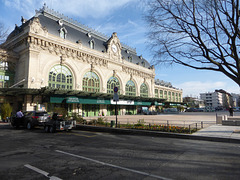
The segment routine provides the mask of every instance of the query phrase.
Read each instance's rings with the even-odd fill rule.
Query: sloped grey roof
[[[56,36],[59,36],[59,32],[61,28],[65,28],[67,32],[66,39],[74,43],[78,43],[79,40],[84,47],[90,47],[90,41],[94,41],[94,49],[101,52],[106,52],[107,50],[107,43],[108,39],[110,38],[96,31],[95,30],[83,25],[78,22],[71,19],[51,9],[50,9],[45,5],[38,11],[36,11],[36,13],[35,17],[38,17],[42,26],[46,28],[49,31],[47,32]],[[136,50],[124,44],[122,44],[122,48],[121,52],[122,56],[125,60],[138,65],[148,68],[150,68],[150,65],[148,61],[140,56],[137,55]],[[27,26],[32,18],[26,22],[20,26],[21,27],[16,26],[15,30],[10,34],[8,38],[10,38],[14,36],[23,30],[24,27]],[[62,26],[58,23],[59,19],[63,22]],[[90,34],[90,36],[87,35]]]

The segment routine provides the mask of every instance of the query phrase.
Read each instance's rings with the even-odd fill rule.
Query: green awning
[[[79,103],[79,98],[77,97],[71,96],[73,97],[67,97],[66,99],[66,103]]]
[[[149,106],[153,103],[152,102],[138,101],[134,101],[134,105],[140,105]]]
[[[50,103],[62,103],[65,98],[63,97],[50,97]]]
[[[80,105],[81,104],[111,104],[110,99],[98,98],[84,98],[83,97],[79,98]]]

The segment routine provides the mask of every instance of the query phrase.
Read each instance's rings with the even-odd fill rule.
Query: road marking
[[[90,161],[106,166],[108,166],[124,170],[139,174],[152,177],[163,180],[171,180],[171,179],[156,175],[140,171],[132,169],[119,166],[107,163],[106,163],[96,160],[82,156],[81,156],[74,154],[66,152],[59,150],[54,150],[57,152],[71,156],[86,160]]]
[[[28,164],[24,165],[24,166],[30,169],[43,175],[47,177],[51,180],[63,180],[59,178],[58,177],[52,176],[49,177],[49,173],[40,169],[35,167]]]

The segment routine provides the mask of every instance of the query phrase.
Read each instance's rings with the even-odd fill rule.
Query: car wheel
[[[56,129],[52,126],[50,126],[49,131],[51,133],[55,133]]]
[[[31,122],[28,122],[27,125],[27,129],[30,130],[32,129],[32,125]]]
[[[45,132],[48,133],[49,131],[49,126],[46,125],[44,128]]]

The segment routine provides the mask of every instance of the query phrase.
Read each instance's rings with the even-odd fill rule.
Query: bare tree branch
[[[8,31],[9,30],[5,29],[4,25],[0,22],[0,44],[2,44],[6,39],[8,35]]]
[[[240,60],[239,56],[240,38],[239,21],[240,15],[239,4],[239,0],[151,0],[149,4],[150,9],[146,17],[146,19],[149,24],[150,29],[149,34],[149,39],[151,47],[154,53],[154,64],[156,65],[162,63],[175,63],[199,70],[208,70],[221,72],[238,84],[240,86]]]

